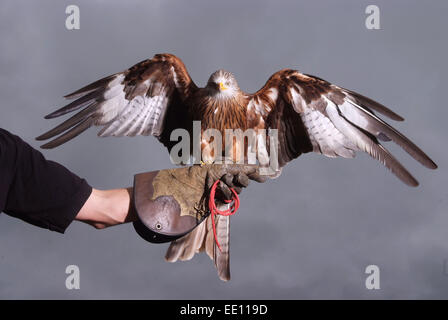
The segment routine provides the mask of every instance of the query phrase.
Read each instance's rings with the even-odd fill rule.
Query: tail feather
[[[229,252],[230,236],[230,216],[219,216],[216,223],[217,239],[220,245],[221,249],[220,251],[216,244],[213,246],[215,247],[213,260],[218,273],[219,279],[226,281],[230,280],[230,256]]]
[[[204,221],[191,232],[181,238],[171,242],[170,246],[167,251],[165,258],[168,262],[174,262],[178,260],[184,261],[192,259],[195,253],[199,252],[199,249],[202,245],[205,237],[206,231],[206,221]]]
[[[216,216],[216,228],[218,240],[221,247],[221,252],[217,246],[214,238],[211,217],[209,216],[197,227],[191,232],[183,237],[172,242],[171,243],[166,253],[165,258],[168,262],[174,262],[178,260],[183,261],[192,259],[196,253],[205,251],[209,257],[213,260],[218,273],[219,278],[224,281],[230,280],[229,246],[230,232],[230,218],[227,216]]]

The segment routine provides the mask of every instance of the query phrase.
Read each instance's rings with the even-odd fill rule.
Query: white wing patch
[[[179,88],[180,86],[179,84],[177,75],[175,71],[174,66],[171,66],[171,70],[174,82],[176,87]]]
[[[329,118],[317,110],[313,110],[308,108],[305,112],[301,114],[301,117],[309,136],[311,142],[313,146],[313,151],[316,152],[321,153],[329,157],[334,157],[341,156],[347,158],[353,158],[355,155],[356,146],[337,129]]]
[[[299,113],[306,110],[307,108],[306,102],[305,101],[302,97],[295,89],[291,87],[289,90],[292,97],[292,104],[295,111]],[[296,84],[295,87],[297,87]]]
[[[125,98],[124,85],[122,82],[124,79],[124,75],[121,74],[116,76],[116,78],[109,83],[108,88],[104,94],[105,101],[100,103],[98,107],[99,112],[102,116],[98,119],[96,125],[103,125],[107,124],[114,119],[120,114],[127,103],[128,102]]]
[[[108,83],[108,88],[112,88],[119,85],[122,85],[124,78],[125,80],[125,75],[122,73],[120,73],[116,75],[113,80]]]
[[[328,100],[328,104],[326,110],[330,118],[337,128],[347,137],[349,137],[353,144],[355,145],[354,150],[361,150],[366,152],[373,156],[374,158],[378,158],[378,155],[374,149],[374,143],[369,139],[358,129],[352,125],[342,117],[339,115],[338,108],[335,104]],[[381,161],[384,163],[383,160],[379,159]]]
[[[339,105],[338,106],[339,109],[345,117],[358,126],[362,128],[364,128],[368,127],[369,123],[367,119],[365,117],[359,110],[353,102],[346,98],[345,98],[343,104]]]
[[[103,115],[101,119],[105,127],[97,134],[102,137],[109,136],[125,136],[148,135],[160,136],[163,130],[163,120],[166,110],[166,106],[168,102],[168,98],[165,91],[162,87],[161,94],[153,97],[143,96],[136,96],[130,102],[124,98],[123,85],[119,84],[109,90],[105,93],[112,98],[104,102],[101,107],[101,111]],[[151,84],[154,86],[162,86],[157,83],[152,83],[146,80],[144,84],[148,89]]]

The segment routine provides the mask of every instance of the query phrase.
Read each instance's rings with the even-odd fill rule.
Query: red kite
[[[54,148],[72,139],[92,126],[100,126],[99,136],[122,136],[153,135],[170,150],[176,142],[170,141],[170,133],[177,128],[182,128],[191,133],[193,120],[200,120],[202,129],[215,128],[222,132],[224,138],[224,129],[278,129],[278,160],[280,167],[304,153],[313,151],[329,157],[354,158],[356,151],[363,151],[378,160],[408,186],[417,186],[418,182],[379,141],[393,141],[424,166],[431,169],[437,168],[436,164],[419,148],[402,134],[378,117],[378,113],[398,122],[404,119],[381,104],[353,91],[337,86],[317,77],[300,73],[296,70],[284,69],[273,74],[260,90],[252,94],[247,94],[240,89],[234,75],[221,69],[211,75],[205,87],[201,88],[195,85],[181,60],[172,54],[157,54],[151,59],[145,60],[124,71],[108,76],[66,96],[74,101],[45,117],[54,118],[81,109],[78,113],[53,129],[37,138],[39,141],[56,137],[41,148]],[[213,260],[217,261],[216,252],[206,244],[207,239],[214,240],[210,235],[210,221],[205,221],[189,235],[172,243],[166,258],[171,261],[190,259],[199,249],[205,249]],[[219,243],[228,242],[228,217],[219,216],[217,229],[224,238]],[[229,275],[225,268],[218,268],[221,278],[228,279]]]

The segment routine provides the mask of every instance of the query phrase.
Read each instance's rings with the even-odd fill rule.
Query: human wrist
[[[110,225],[115,225],[135,221],[137,218],[131,204],[132,192],[132,188],[123,188],[119,189],[106,190],[100,195],[101,201],[105,204],[100,207],[105,209],[103,214]]]

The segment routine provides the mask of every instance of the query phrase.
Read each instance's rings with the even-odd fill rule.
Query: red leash
[[[211,215],[213,230],[215,241],[220,251],[222,250],[219,243],[217,237],[215,222],[214,216],[217,214],[225,216],[230,216],[235,214],[239,208],[240,204],[240,200],[237,194],[233,188],[230,189],[233,195],[232,200],[227,200],[224,202],[228,203],[233,202],[229,209],[221,211],[217,208],[215,201],[215,194],[217,186],[220,180],[216,180],[211,189],[209,200],[209,208],[211,212]]]

